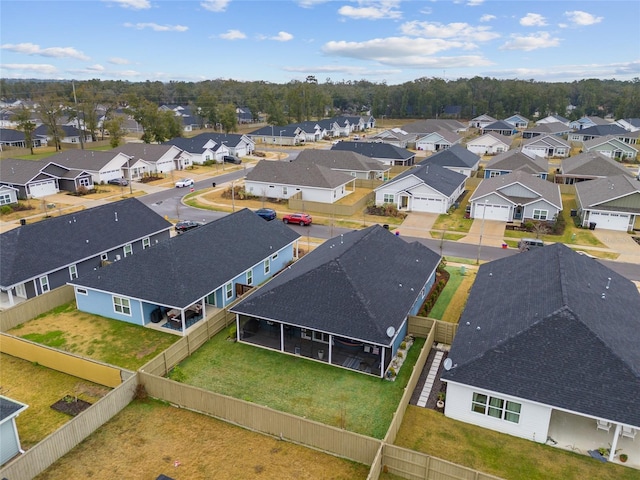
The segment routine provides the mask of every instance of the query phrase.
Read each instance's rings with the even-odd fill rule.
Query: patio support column
[[[283,352],[285,351],[284,338],[284,324],[282,323],[280,323],[280,351]]]
[[[618,441],[620,434],[621,429],[621,425],[620,424],[616,424],[615,432],[614,433],[614,437],[611,444],[611,447],[608,459],[608,461],[613,461],[615,457],[615,454]]]
[[[380,377],[383,378],[384,376],[384,371],[385,367],[384,363],[385,359],[386,347],[382,347],[381,351],[380,364]]]
[[[240,318],[239,314],[236,313],[235,315],[236,331],[236,341],[240,341],[240,325],[239,318]]]
[[[329,336],[328,355],[328,363],[331,364],[332,364],[332,355],[333,339],[333,335],[331,335]]]
[[[184,310],[181,310],[181,319],[182,333],[184,336],[185,330],[185,314]]]
[[[9,301],[9,305],[12,306],[14,305],[14,302],[12,290],[10,287],[7,291]]]

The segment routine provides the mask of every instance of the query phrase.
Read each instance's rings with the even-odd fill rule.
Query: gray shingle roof
[[[604,177],[621,174],[630,174],[627,169],[615,160],[597,151],[592,151],[588,152],[584,152],[575,156],[561,159],[562,173],[566,175],[587,176]]]
[[[578,131],[577,134],[591,136],[602,136],[613,135],[617,136],[626,135],[630,133],[620,126],[616,124],[606,124],[604,125],[595,125]]]
[[[18,185],[25,185],[40,175],[41,175],[41,169],[49,163],[37,160],[28,160],[7,158],[7,159],[0,160],[0,181],[3,183]]]
[[[610,207],[606,209],[621,211],[628,211],[640,213],[640,182],[636,180],[628,175],[618,175],[614,176],[576,183],[576,192],[579,203],[583,208],[596,207],[601,204],[612,200],[635,195],[637,198],[635,207],[631,204],[624,206]]]
[[[368,172],[373,171],[386,171],[392,167],[383,165],[381,162],[351,151],[328,150],[308,149],[301,152],[293,162],[309,162],[324,166],[333,169]]]
[[[516,128],[511,124],[503,120],[499,120],[497,121],[492,123],[482,128],[483,131],[494,130],[508,130],[512,131]]]
[[[528,173],[524,171],[517,170],[511,173],[490,178],[483,179],[469,200],[474,201],[484,196],[494,192],[500,194],[501,189],[512,184],[517,183],[526,187],[533,192],[537,193],[538,197],[532,198],[527,198],[527,203],[543,199],[562,210],[562,203],[559,185],[550,182]],[[512,199],[512,201],[519,203],[523,199]],[[508,196],[503,195],[506,199]]]
[[[334,171],[327,167],[308,162],[287,162],[264,160],[260,160],[253,170],[248,173],[245,178],[249,181],[284,184],[285,185],[315,187],[329,189],[336,188],[349,182],[355,178],[350,175],[342,172]]]
[[[168,152],[175,145],[169,144],[164,144],[160,145],[156,144],[134,143],[128,143],[115,148],[111,151],[115,153],[122,153],[135,159],[141,159],[152,162],[155,162]]]
[[[376,190],[385,188],[390,184],[396,183],[406,177],[411,176],[415,177],[424,183],[449,198],[460,186],[466,182],[466,175],[455,172],[435,164],[422,163],[414,168],[405,171],[391,180],[377,187]]]
[[[640,410],[637,403],[640,396],[640,296],[634,284],[595,260],[577,254],[562,244],[556,244],[488,263],[480,267],[465,308],[449,356],[455,366],[441,375],[443,379],[494,391],[573,411],[640,427]]]
[[[501,153],[491,158],[488,162],[485,167],[486,170],[498,170],[511,171],[527,167],[530,169],[529,171],[537,173],[548,173],[548,161],[544,158],[537,156],[531,157],[518,150],[509,150],[509,151]]]
[[[529,132],[543,134],[551,134],[555,135],[560,133],[569,132],[571,131],[571,128],[565,124],[560,122],[552,122],[550,123],[544,123],[528,128],[523,131],[525,133]]]
[[[403,148],[383,142],[352,142],[342,141],[332,146],[331,150],[348,151],[352,151],[371,158],[375,158],[395,160],[406,160],[415,156],[415,153]]]
[[[66,150],[45,159],[49,162],[53,162],[64,167],[92,172],[98,171],[115,158],[119,152],[109,151],[81,150]]]
[[[438,254],[418,243],[408,243],[379,226],[373,226],[363,230],[350,232],[329,240],[311,252],[232,308],[233,312],[276,320],[289,324],[388,346],[391,340],[386,334],[387,327],[399,328],[421,291],[440,261]]]
[[[470,168],[474,168],[478,163],[480,159],[479,156],[460,145],[453,145],[452,147],[441,151],[431,156],[420,162],[420,164],[432,164],[439,165],[443,167]]]
[[[19,130],[0,128],[0,142],[8,142],[25,141],[25,136],[24,132],[18,131]]]
[[[3,396],[0,396],[0,422],[2,422],[9,418],[10,418],[25,407],[25,405],[21,403],[15,401]]]
[[[4,287],[14,285],[35,277],[100,254],[114,248],[168,229],[171,224],[135,198],[131,198],[80,211],[75,213],[51,218],[8,231],[0,235],[0,284]]]
[[[73,284],[145,300],[157,304],[182,308],[192,304],[297,239],[300,235],[280,222],[267,222],[248,209],[243,209],[163,242],[77,279]]]
[[[402,126],[403,130],[409,133],[425,134],[433,132],[438,130],[443,129],[455,132],[467,129],[467,126],[456,120],[448,119],[427,119],[413,122]]]

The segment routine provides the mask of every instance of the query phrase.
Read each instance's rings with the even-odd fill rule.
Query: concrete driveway
[[[617,259],[617,261],[640,264],[640,245],[637,244],[628,233],[610,230],[600,229],[595,228],[592,232],[595,237],[603,243],[611,250],[619,253],[621,255]]]
[[[393,229],[392,231],[399,231],[401,235],[422,238],[432,238],[429,231],[432,229],[435,222],[438,217],[438,214],[434,213],[410,212],[399,227]]]
[[[484,227],[482,219],[474,219],[474,220],[468,234],[463,238],[458,241],[460,242],[474,244],[479,244],[480,240],[480,236],[482,233],[482,244],[488,246],[497,247],[501,247],[503,242],[505,227],[506,225],[504,221],[484,220]]]

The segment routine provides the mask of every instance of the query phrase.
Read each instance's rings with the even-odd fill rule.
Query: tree
[[[37,99],[37,110],[40,115],[44,125],[46,125],[49,135],[51,135],[56,150],[61,150],[61,139],[62,135],[59,123],[61,119],[68,111],[67,102],[58,94],[47,96],[42,96]]]
[[[114,116],[114,117],[104,121],[103,124],[103,129],[105,129],[109,132],[110,138],[110,145],[113,149],[120,145],[120,140],[124,137],[125,133],[122,127],[124,123],[124,118],[120,116]]]
[[[236,110],[235,106],[231,104],[227,104],[222,107],[220,111],[220,115],[219,119],[223,129],[227,133],[233,132],[237,131],[237,119]]]
[[[218,123],[219,119],[217,103],[217,99],[215,95],[210,92],[203,92],[197,99],[195,104],[197,113],[209,124],[214,126]]]
[[[32,155],[33,155],[33,133],[36,128],[36,124],[31,121],[31,111],[23,105],[15,113],[14,118],[17,123],[17,130],[22,131],[25,136],[25,142],[28,146]]]
[[[129,104],[125,111],[131,115],[143,128],[144,132],[142,136],[143,142],[148,143],[155,142],[160,143],[168,139],[181,136],[182,130],[181,117],[176,116],[174,112],[170,111],[160,111],[156,105],[142,98],[134,96],[129,96]]]

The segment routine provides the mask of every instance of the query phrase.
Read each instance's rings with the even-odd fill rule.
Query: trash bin
[[[508,248],[508,244],[504,243],[502,243],[502,249],[506,249]]]
[[[577,210],[573,209],[571,210],[570,211],[570,216],[572,217],[576,217],[577,215]]]
[[[213,188],[217,187],[216,186],[216,182],[213,182],[212,185]]]
[[[589,229],[591,230],[595,230],[596,226],[596,223],[594,222],[590,222],[589,225]]]
[[[383,224],[383,228],[387,230],[389,230],[390,227],[389,224]]]

